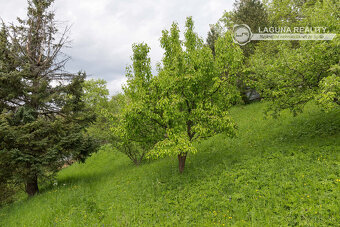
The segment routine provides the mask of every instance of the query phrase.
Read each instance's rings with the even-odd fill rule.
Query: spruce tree
[[[68,28],[59,32],[53,12],[49,9],[54,0],[33,0],[28,2],[27,19],[18,19],[18,25],[12,24],[3,29],[1,38],[0,81],[1,90],[0,95],[0,154],[6,158],[16,181],[24,184],[26,193],[31,196],[38,192],[38,180],[48,179],[52,176],[65,164],[65,160],[79,160],[84,161],[87,156],[96,149],[96,143],[86,135],[85,130],[95,117],[86,111],[86,106],[82,101],[85,73],[72,74],[65,71],[65,65],[69,58],[62,53],[62,49],[68,44]]]

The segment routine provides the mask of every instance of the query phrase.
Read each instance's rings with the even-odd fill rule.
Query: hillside
[[[251,105],[232,108],[231,113],[238,126],[238,134],[236,138],[229,138],[219,135],[197,145],[199,152],[188,157],[186,168],[182,175],[178,173],[177,161],[173,158],[167,158],[146,163],[138,167],[133,166],[127,157],[112,150],[107,146],[87,160],[85,164],[75,164],[62,170],[57,176],[57,185],[43,187],[40,194],[30,199],[25,198],[0,210],[0,226],[168,226],[277,226],[296,225],[319,226],[327,225],[334,226],[340,223],[340,111],[325,113],[312,104],[307,105],[305,112],[295,118],[285,111],[279,119],[263,118],[264,103],[256,103]]]

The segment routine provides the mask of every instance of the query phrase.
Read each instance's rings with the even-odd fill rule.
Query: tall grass
[[[228,138],[222,134],[196,145],[200,151],[195,155],[189,155],[184,173],[179,175],[176,159],[171,157],[146,163],[138,167],[133,166],[126,157],[107,146],[87,160],[85,164],[75,164],[61,171],[57,179],[57,185],[46,186],[40,194],[30,199],[23,199],[0,210],[0,226],[173,226],[285,226],[289,225],[322,226],[339,226],[340,219],[340,110],[325,114],[312,104],[307,105],[304,113],[295,118],[285,111],[279,119],[263,118],[264,103],[257,103],[251,105],[232,108],[231,114],[238,125],[238,137]]]

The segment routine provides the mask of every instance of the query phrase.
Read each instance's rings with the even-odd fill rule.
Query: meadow
[[[336,226],[340,224],[340,111],[322,112],[313,102],[306,105],[304,113],[294,117],[286,110],[276,119],[270,117],[264,118],[263,113],[266,103],[255,103],[250,105],[233,107],[230,112],[238,127],[237,137],[229,138],[221,134],[195,145],[200,150],[196,155],[189,154],[183,175],[178,172],[177,159],[170,157],[158,160],[148,161],[137,167],[124,155],[114,150],[108,145],[102,147],[100,151],[88,158],[84,164],[76,163],[60,171],[54,184],[45,185],[37,196],[30,198],[23,196],[19,201],[0,209],[0,226]]]

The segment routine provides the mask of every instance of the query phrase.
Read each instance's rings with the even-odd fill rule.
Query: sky
[[[71,25],[70,37],[71,43],[71,47],[63,51],[72,58],[67,65],[66,70],[72,72],[85,71],[90,78],[101,78],[108,82],[108,88],[111,95],[115,94],[121,91],[121,87],[125,81],[125,69],[131,62],[132,51],[131,47],[133,43],[146,42],[151,49],[150,54],[153,69],[154,71],[156,63],[161,61],[163,51],[159,44],[159,40],[164,29],[169,29],[172,23],[176,22],[179,24],[181,31],[184,31],[184,25],[187,16],[192,16],[195,23],[195,30],[205,41],[209,28],[209,24],[215,24],[222,15],[224,11],[231,11],[234,0],[116,0],[56,0],[52,7],[55,11],[57,20],[61,22],[61,26]],[[17,17],[25,18],[27,5],[27,0],[0,0],[0,17],[6,22],[14,22]]]

